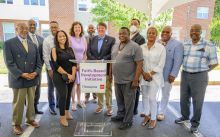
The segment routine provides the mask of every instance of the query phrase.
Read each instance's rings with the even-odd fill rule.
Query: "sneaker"
[[[97,107],[95,111],[95,113],[100,113],[104,110],[102,108],[98,107]]]
[[[132,127],[132,122],[123,122],[119,127],[120,130],[125,130]]]
[[[77,107],[75,106],[77,106],[75,102],[73,102],[72,105],[72,111],[76,111],[77,109]]]
[[[55,112],[54,108],[49,108],[49,112],[53,115],[57,115],[56,110]]]
[[[112,109],[108,109],[107,112],[107,116],[112,116],[113,114],[113,110]]]
[[[165,115],[163,114],[158,114],[157,117],[158,122],[159,121],[163,121],[165,119]]]
[[[198,127],[194,126],[191,126],[190,128],[190,132],[193,133],[198,133]]]
[[[111,117],[111,121],[116,122],[123,121],[124,118],[123,117],[115,116],[113,117]]]
[[[185,119],[182,117],[181,117],[175,120],[176,125],[177,124],[180,124],[189,122],[189,119]]]

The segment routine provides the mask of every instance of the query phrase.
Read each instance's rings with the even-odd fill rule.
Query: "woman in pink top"
[[[75,23],[74,21],[70,30],[70,34],[71,36],[70,40],[71,42],[71,46],[74,52],[76,60],[81,61],[81,60],[85,60],[87,57],[86,58],[87,43],[85,37],[83,35],[83,27],[81,23],[77,21]],[[82,108],[82,107],[86,107],[85,106],[84,102],[81,101],[80,96],[80,84],[79,65],[78,63],[77,68],[75,83],[75,86],[73,87],[72,98],[72,110],[75,111],[77,109],[76,106],[77,105]],[[77,92],[77,99],[78,103],[75,102],[75,95]]]

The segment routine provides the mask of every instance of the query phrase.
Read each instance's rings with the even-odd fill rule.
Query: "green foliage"
[[[3,41],[0,41],[0,50],[4,49],[3,48]]]
[[[113,22],[115,27],[118,28],[124,26],[128,27],[130,25],[130,21],[132,18],[136,18],[140,20],[142,29],[146,27],[147,20],[148,21],[149,21],[147,16],[143,13],[134,9],[121,4],[114,0],[92,0],[92,2],[93,4],[94,2],[95,6],[91,11],[93,14],[93,20],[97,22],[101,22],[99,21],[106,22]],[[166,23],[172,19],[172,10],[168,10],[158,16],[153,22],[155,23],[156,27],[158,27],[159,31],[161,31],[162,27],[163,27],[168,24]]]
[[[211,32],[210,30],[211,36],[211,41],[213,41],[218,44],[219,47],[220,45],[220,0],[216,0],[215,3],[214,14],[214,18],[213,16],[212,22],[210,26]]]

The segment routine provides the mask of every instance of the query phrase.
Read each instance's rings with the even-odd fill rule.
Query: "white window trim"
[[[2,22],[3,32],[3,38],[4,42],[6,39],[5,34],[5,30],[6,32],[4,25],[7,24],[13,24],[13,26],[16,24],[9,22]],[[15,28],[14,28],[12,33],[15,34]]]
[[[196,12],[196,18],[201,19],[208,19],[209,17],[209,7],[197,7],[197,12],[196,10],[197,14]],[[203,13],[199,12],[198,13],[199,8],[207,9],[207,10],[206,14],[204,11]],[[203,14],[201,15],[207,14],[207,17],[202,16],[198,16],[198,14]]]

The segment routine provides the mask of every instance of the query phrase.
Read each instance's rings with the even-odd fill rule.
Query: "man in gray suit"
[[[165,65],[163,71],[164,82],[164,86],[162,89],[162,97],[161,101],[159,105],[158,115],[157,116],[157,120],[161,121],[164,120],[165,116],[164,114],[168,104],[170,95],[170,92],[172,88],[172,84],[177,76],[181,65],[183,60],[183,44],[180,42],[172,38],[172,28],[169,26],[165,26],[162,31],[161,35],[161,39],[159,42],[163,44],[161,45],[164,45],[166,49],[166,60]]]
[[[43,66],[43,56],[42,51],[43,41],[44,39],[40,36],[36,34],[36,26],[37,28],[36,24],[37,25],[35,21],[32,19],[31,18],[28,22],[29,32],[27,38],[27,39],[32,41],[37,47],[39,52],[42,66]],[[36,88],[35,95],[34,104],[35,110],[35,114],[43,114],[43,112],[38,110],[37,104],[38,106],[39,102],[40,96],[41,78],[41,73],[39,76],[39,82]]]
[[[39,53],[35,44],[27,39],[28,29],[27,25],[24,23],[21,23],[17,24],[16,29],[18,35],[16,37],[6,41],[4,44],[3,50],[4,56],[4,60],[9,72],[8,76],[9,82],[9,87],[12,88],[13,92],[13,116],[12,120],[13,130],[16,135],[22,134],[23,133],[23,129],[21,127],[25,101],[27,98],[26,125],[30,125],[37,128],[39,125],[34,119],[35,114],[34,113],[34,94],[37,83],[38,85],[39,79],[39,75],[41,71],[41,65]]]

